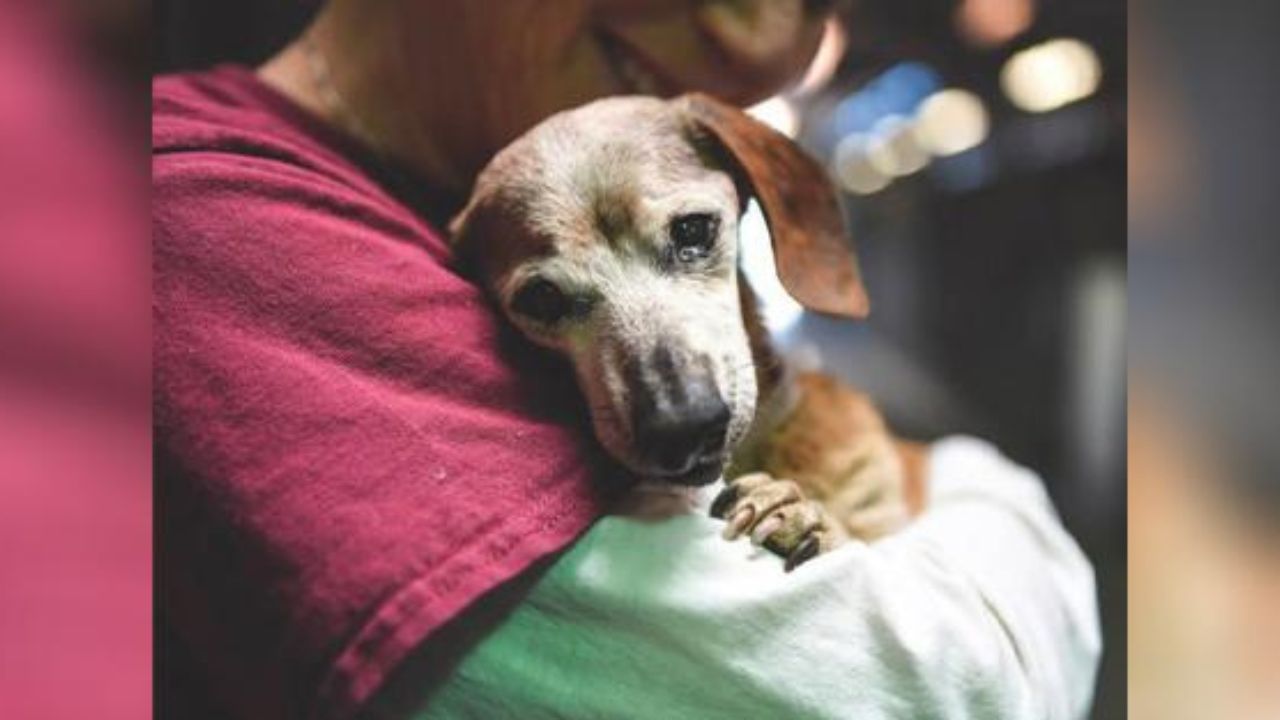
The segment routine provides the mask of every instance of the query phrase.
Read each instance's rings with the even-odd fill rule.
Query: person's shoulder
[[[244,85],[251,70],[240,66],[225,65],[206,70],[179,72],[159,75],[152,78],[153,114],[158,117],[187,114],[200,111],[220,102],[229,106],[236,104],[233,100],[237,87]]]
[[[361,237],[374,230],[379,238],[392,238],[429,248],[437,259],[445,256],[445,244],[434,223],[386,189],[370,171],[351,141],[260,79],[250,68],[222,65],[211,70],[157,77],[153,82],[152,218],[154,240],[162,246],[213,236],[223,243],[270,233],[280,244],[291,238],[301,242],[300,228]]]
[[[254,85],[259,82],[249,69],[237,66],[221,66],[210,70],[157,76],[152,82],[152,147],[155,154],[175,152],[185,149],[215,148],[226,145],[235,138],[246,139],[268,135],[273,129],[278,135],[283,127]]]
[[[358,163],[349,158],[345,148],[321,122],[261,80],[250,68],[225,65],[208,70],[160,76],[152,82],[152,166],[153,208],[160,212],[175,205],[200,205],[201,213],[224,196],[231,196],[239,215],[249,214],[254,207],[291,205],[318,207],[334,196],[347,203],[389,205],[384,194]]]

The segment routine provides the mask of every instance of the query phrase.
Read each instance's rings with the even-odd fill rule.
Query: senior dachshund
[[[811,310],[853,317],[866,316],[868,303],[834,190],[822,168],[790,141],[735,108],[697,93],[670,100],[632,96],[601,100],[551,117],[502,150],[479,175],[471,200],[450,226],[457,257],[484,284],[511,323],[532,341],[567,357],[589,406],[595,435],[611,456],[642,478],[690,486],[731,478],[712,506],[713,515],[727,519],[726,538],[746,534],[787,559],[787,570],[853,537],[870,539],[899,527],[920,503],[919,448],[894,438],[867,397],[830,376],[788,371],[771,348],[757,314],[754,296],[738,266],[737,222],[750,196],[758,198],[769,226],[780,280],[789,293]]]

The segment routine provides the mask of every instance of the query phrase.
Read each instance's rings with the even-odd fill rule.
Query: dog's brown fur
[[[843,541],[845,533],[868,541],[895,530],[923,508],[926,457],[923,444],[895,438],[868,395],[832,376],[813,371],[788,375],[756,311],[756,299],[744,282],[743,320],[749,336],[762,398],[752,434],[741,444],[725,476],[734,479],[758,472],[769,477],[794,481],[804,497],[821,504],[839,525],[819,538],[819,550],[827,550]],[[900,487],[901,503],[879,496]],[[721,509],[722,516],[733,515],[740,501]]]

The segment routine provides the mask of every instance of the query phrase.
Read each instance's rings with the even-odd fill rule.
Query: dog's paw
[[[840,525],[830,516],[822,505],[805,497],[800,487],[793,481],[775,478],[765,473],[753,473],[731,480],[711,505],[711,516],[727,520],[724,536],[729,541],[748,533],[755,544],[762,545],[785,559],[785,570],[789,571],[804,562],[843,543],[849,537]]]

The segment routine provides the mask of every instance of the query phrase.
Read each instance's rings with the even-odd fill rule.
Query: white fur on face
[[[509,317],[531,340],[563,353],[572,363],[589,404],[597,437],[612,456],[641,473],[645,470],[634,449],[631,388],[626,379],[637,373],[660,386],[646,362],[660,345],[672,353],[678,373],[697,372],[707,375],[730,410],[727,453],[745,433],[754,414],[757,387],[737,286],[737,222],[740,199],[728,174],[703,164],[667,103],[645,97],[605,100],[552,118],[503,151],[481,176],[475,193],[489,203],[473,201],[471,215],[502,208],[512,236],[482,240],[486,247],[498,242],[507,261],[487,277]],[[523,285],[536,277],[551,282],[566,292],[592,299],[590,312],[545,329],[510,311],[511,300]],[[686,263],[673,259],[668,226],[675,217],[698,213],[718,217],[718,232],[712,252],[705,258]]]

